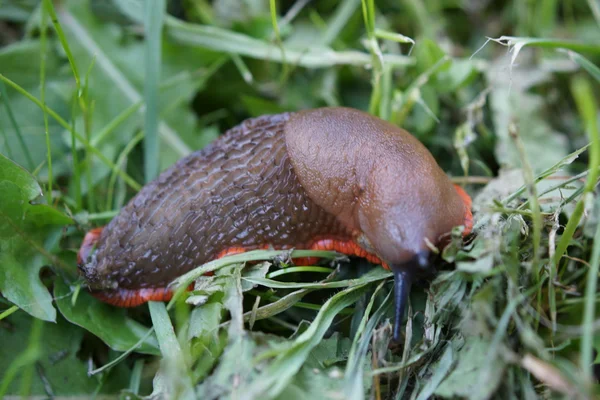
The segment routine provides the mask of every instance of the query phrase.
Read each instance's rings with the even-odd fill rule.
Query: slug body
[[[96,229],[88,233],[78,255],[80,269],[93,293],[104,301],[121,306],[135,306],[150,300],[168,300],[171,294],[167,287],[173,279],[194,268],[226,254],[261,248],[327,249],[365,258],[393,270],[396,281],[396,321],[394,336],[399,337],[399,327],[411,281],[415,273],[427,268],[428,241],[437,245],[454,226],[465,225],[465,235],[472,227],[469,196],[453,185],[425,147],[408,132],[363,112],[347,108],[323,108],[293,113],[265,116],[248,120],[230,130],[211,145],[181,160],[142,189],[104,229]],[[315,260],[299,260],[300,263],[311,263]]]

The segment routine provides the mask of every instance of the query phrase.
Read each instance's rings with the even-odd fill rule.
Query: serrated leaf
[[[453,398],[458,397],[472,399],[487,399],[493,394],[501,382],[501,377],[504,371],[505,365],[501,358],[497,358],[491,361],[488,357],[488,351],[490,347],[490,343],[483,339],[475,337],[470,337],[456,355],[458,362],[455,368],[450,371],[448,375],[435,390],[435,394],[447,398]],[[484,381],[482,379],[482,372],[486,372]]]

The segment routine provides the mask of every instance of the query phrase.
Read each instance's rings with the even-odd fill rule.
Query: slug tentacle
[[[393,268],[394,278],[394,300],[395,302],[394,311],[393,339],[396,343],[400,341],[402,323],[411,288],[412,283],[415,273],[406,268]]]
[[[398,343],[401,333],[401,326],[412,284],[415,278],[419,276],[426,276],[431,274],[430,251],[421,251],[407,262],[399,265],[392,265],[391,269],[394,274],[394,281],[395,289],[394,298],[395,302],[394,315],[395,319],[393,329],[393,340]]]

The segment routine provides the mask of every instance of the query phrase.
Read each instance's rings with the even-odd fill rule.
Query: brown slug
[[[472,229],[471,200],[461,188],[452,184],[428,150],[411,134],[385,121],[355,109],[333,107],[252,118],[231,129],[209,146],[182,159],[141,190],[106,227],[93,230],[86,235],[78,255],[79,267],[94,295],[109,303],[120,306],[137,306],[149,300],[170,300],[169,283],[187,271],[226,254],[261,248],[335,250],[349,255],[362,257],[391,269],[395,278],[395,315],[394,338],[398,339],[407,296],[414,276],[429,268],[427,241],[438,245],[454,226],[464,225],[464,235]],[[304,259],[300,263],[315,262]]]

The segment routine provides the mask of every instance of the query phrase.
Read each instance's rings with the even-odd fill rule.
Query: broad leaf
[[[71,301],[72,290],[61,279],[57,279],[54,292],[59,310],[67,320],[86,329],[100,338],[111,348],[118,351],[127,351],[134,347],[147,333],[149,328],[145,327],[127,316],[125,309],[113,307],[96,300],[89,294],[82,290],[79,294],[74,306]],[[156,355],[160,354],[156,340],[153,334],[134,350],[137,352]]]
[[[77,395],[86,397],[90,394],[98,390],[102,393],[115,394],[128,383],[129,369],[125,364],[116,367],[103,382],[97,377],[88,377],[88,370],[92,356],[86,350],[82,351],[81,344],[85,331],[70,324],[62,318],[57,318],[57,323],[43,323],[42,330],[42,341],[39,356],[35,365],[31,365],[35,370],[28,388],[31,395],[48,396],[49,390],[54,396]],[[12,362],[28,349],[28,339],[32,326],[33,319],[21,312],[17,312],[9,317],[0,328],[0,336],[2,343],[0,347],[0,377],[4,378],[4,372],[8,370]],[[21,388],[23,375],[18,375],[8,388],[7,395],[19,395]]]
[[[52,304],[52,297],[40,279],[39,272],[42,267],[57,260],[51,258],[49,250],[54,247],[58,238],[56,230],[58,226],[71,223],[71,219],[49,206],[41,204],[35,205],[29,203],[41,194],[41,190],[35,179],[22,168],[7,158],[0,154],[0,190],[1,196],[0,207],[0,290],[7,299],[35,317],[49,321],[55,321],[56,312]]]

